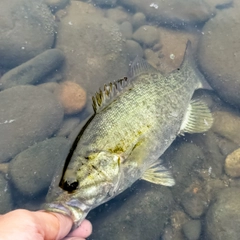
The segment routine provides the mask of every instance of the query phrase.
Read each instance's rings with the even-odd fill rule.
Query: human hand
[[[83,240],[91,234],[92,230],[92,225],[88,220],[84,220],[80,226],[75,230],[68,235],[69,231],[71,230],[72,224],[72,220],[69,218],[61,214],[38,211],[35,212],[21,209],[15,210],[3,215],[0,215],[0,240],[58,240],[62,239],[67,240]]]

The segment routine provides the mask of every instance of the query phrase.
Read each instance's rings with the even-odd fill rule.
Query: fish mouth
[[[44,210],[48,212],[60,213],[70,218],[73,222],[73,226],[71,230],[72,231],[78,227],[86,217],[88,213],[91,209],[91,207],[85,204],[80,202],[79,200],[74,199],[67,202],[58,202],[48,203],[44,205]]]

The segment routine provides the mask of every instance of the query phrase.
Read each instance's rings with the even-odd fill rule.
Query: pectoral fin
[[[158,184],[166,186],[171,186],[175,185],[175,181],[172,176],[171,172],[167,169],[161,164],[161,161],[158,161],[150,166],[150,167],[144,174],[142,178],[142,179],[152,183]]]
[[[204,132],[210,129],[212,125],[213,121],[213,118],[211,113],[210,110],[206,104],[200,100],[192,100],[189,105],[188,107],[180,129],[179,134],[183,134],[184,132],[191,133],[199,133]]]

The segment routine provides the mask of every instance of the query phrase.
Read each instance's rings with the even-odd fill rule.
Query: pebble
[[[132,24],[134,29],[138,29],[140,27],[144,25],[146,25],[146,17],[143,13],[139,12],[138,12],[134,14],[132,20]]]
[[[198,240],[200,238],[201,230],[201,221],[199,220],[191,220],[189,221],[183,225],[183,230],[184,234],[188,240]]]
[[[160,239],[163,240],[185,240],[185,236],[184,238],[183,234],[181,230],[172,229],[172,228],[168,226],[166,227],[165,227],[164,231]]]
[[[59,84],[55,82],[46,82],[48,83],[39,84],[38,87],[40,87],[52,93],[54,93],[57,89],[59,86]]]
[[[80,119],[76,117],[72,118],[65,119],[62,125],[59,130],[56,134],[56,136],[60,137],[64,137],[68,138],[77,128],[80,123]]]
[[[235,112],[217,111],[213,113],[214,121],[212,128],[211,127],[212,131],[223,137],[224,137],[237,144],[240,145],[240,137],[239,133],[240,129],[240,116]]]
[[[132,37],[133,30],[132,28],[132,24],[130,22],[126,21],[124,22],[120,25],[120,29],[123,35],[126,39],[131,39]]]
[[[233,1],[234,0],[207,0],[206,2],[212,7],[214,8],[221,9],[232,7]]]
[[[64,9],[70,2],[70,0],[44,0],[44,2],[48,5],[51,10],[51,11],[55,13],[57,11],[61,9]]]
[[[12,210],[13,208],[11,192],[10,187],[8,182],[5,178],[3,174],[0,174],[0,214],[3,214],[8,212]]]
[[[17,86],[0,92],[0,136],[5,136],[0,139],[0,146],[1,150],[0,157],[0,162],[5,162],[9,160],[17,154],[35,143],[43,140],[50,136],[59,129],[63,118],[63,109],[53,94],[47,90],[34,86],[27,85],[23,86]]]
[[[143,26],[142,26],[135,31],[133,35],[133,39],[140,43],[140,44],[144,45],[148,47],[152,47],[153,45],[159,41],[160,35],[159,37],[159,32],[157,28],[153,26],[145,25]]]
[[[206,132],[207,133],[201,134],[192,135],[192,139],[190,139],[191,142],[191,140],[195,143],[199,145],[204,153],[205,156],[204,167],[205,176],[201,176],[208,181],[209,177],[215,178],[218,177],[222,177],[225,157],[219,148],[218,141],[219,135],[215,134],[211,129]]]
[[[0,28],[0,65],[7,69],[15,67],[33,58],[53,46],[55,38],[55,25],[54,18],[46,4],[40,1],[24,0],[0,0],[0,17],[1,15]]]
[[[181,230],[183,225],[184,224],[189,221],[189,217],[184,211],[180,210],[176,210],[174,211],[173,211],[170,218],[171,222],[172,229],[175,230]]]
[[[106,15],[106,17],[110,19],[119,24],[123,23],[125,21],[129,21],[130,17],[129,13],[128,13],[124,10],[125,9],[121,7],[117,7],[112,9],[107,10]]]
[[[240,177],[240,149],[235,150],[235,151],[228,155],[225,161],[225,172],[231,177]]]
[[[182,141],[178,146],[171,147],[166,151],[165,156],[165,160],[170,162],[171,163],[173,175],[176,182],[175,186],[171,188],[173,195],[177,202],[178,200],[179,202],[179,196],[181,196],[187,187],[191,185],[193,181],[194,175],[193,176],[193,171],[195,168],[196,163],[200,164],[205,161],[205,157],[201,148],[195,144]]]
[[[160,65],[158,68],[160,71],[166,74],[171,72],[176,69],[180,66],[183,60],[186,49],[186,45],[189,39],[191,42],[191,46],[193,54],[197,46],[197,42],[199,37],[196,33],[192,32],[180,31],[176,31],[166,28],[160,27],[159,29],[161,42],[160,40],[161,47],[162,46],[158,52],[159,53],[159,57]]]
[[[181,197],[181,203],[186,213],[194,219],[199,218],[204,214],[207,209],[208,205],[208,202],[204,194],[197,194],[190,192],[185,192]]]
[[[64,161],[69,151],[70,146],[70,142],[64,138],[56,137],[37,143],[24,151],[18,154],[14,159],[10,161],[9,166],[9,176],[10,180],[14,185],[19,192],[24,195],[33,197],[45,191],[46,192],[51,182],[57,167],[60,162]]]
[[[205,239],[212,240],[224,240],[228,239],[235,240],[239,240],[240,232],[240,217],[239,219],[240,213],[240,206],[239,202],[240,196],[240,189],[232,187],[231,188],[227,188],[218,193],[218,196],[210,207],[206,215],[205,220]]]
[[[214,12],[209,5],[205,1],[193,0],[188,1],[184,0],[153,0],[155,1],[147,0],[143,1],[135,0],[119,0],[118,2],[124,6],[134,11],[138,12],[142,12],[146,17],[152,21],[163,24],[173,26],[180,26],[181,28],[186,26],[204,23],[212,17],[214,16]]]
[[[44,80],[44,76],[45,77],[50,73],[57,70],[64,60],[64,56],[63,52],[57,49],[50,49],[38,55],[32,59],[9,71],[1,77],[0,82],[0,90],[6,89],[14,86],[18,85],[37,84]]]
[[[106,7],[112,7],[116,5],[117,0],[93,0],[93,1],[97,6]]]
[[[56,88],[55,93],[57,97],[62,105],[64,109],[64,113],[67,114],[74,114],[79,112],[82,110],[86,103],[86,93],[84,89],[78,84],[74,82],[70,81],[66,81],[62,83],[61,83],[57,89]]]
[[[127,40],[126,43],[127,50],[129,58],[129,59],[133,61],[137,56],[142,57],[143,57],[143,50],[139,43],[133,40]]]

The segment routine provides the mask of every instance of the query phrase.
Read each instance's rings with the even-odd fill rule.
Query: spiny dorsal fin
[[[103,90],[100,87],[99,92],[96,92],[95,96],[92,97],[92,104],[94,112],[97,113],[99,112],[111,103],[119,94],[129,83],[130,82],[127,77],[125,77],[116,81],[105,84]]]
[[[137,56],[132,63],[130,69],[130,74],[129,72],[130,77],[133,77],[131,78],[138,76],[143,73],[147,73],[152,72],[150,73],[158,72],[154,67],[150,65],[147,61],[142,58],[138,56]]]

